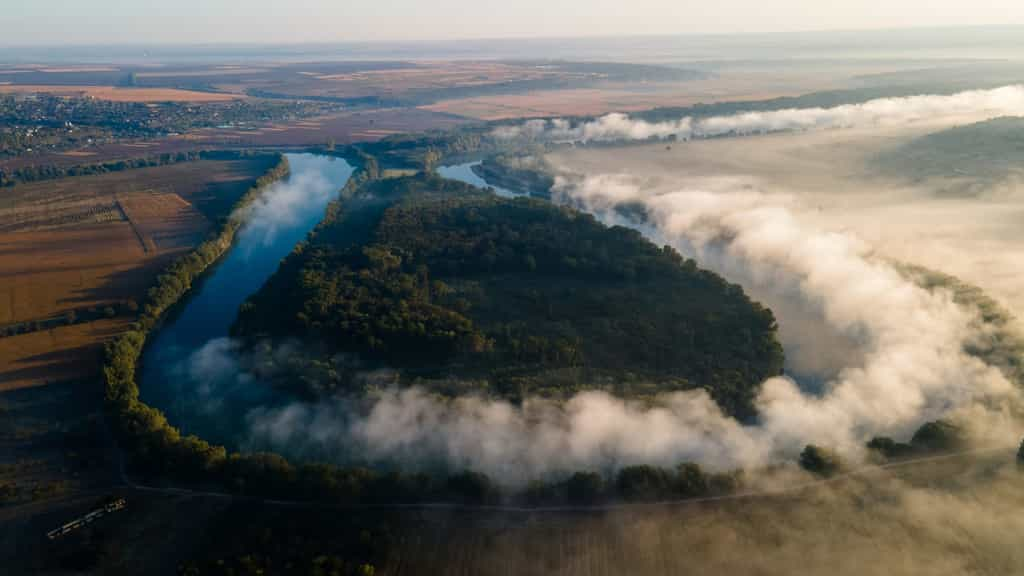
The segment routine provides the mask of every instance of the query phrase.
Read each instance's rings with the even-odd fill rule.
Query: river
[[[287,178],[271,186],[249,209],[245,223],[227,254],[195,288],[186,301],[151,338],[142,357],[140,393],[143,401],[165,413],[170,423],[186,434],[194,434],[214,442],[237,446],[240,440],[236,433],[245,428],[243,420],[250,411],[288,398],[276,398],[274,390],[256,383],[233,363],[233,343],[227,336],[239,308],[249,296],[256,292],[278,268],[279,262],[301,242],[323,217],[327,204],[347,182],[354,169],[342,159],[308,154],[287,154],[291,169]],[[473,162],[438,168],[442,176],[482,187],[490,187],[499,195],[509,197],[521,195],[489,184],[472,171]]]
[[[486,180],[482,178],[473,171],[473,167],[479,165],[480,161],[447,166],[438,168],[438,172],[442,177],[454,180],[458,180],[481,188],[491,188],[499,196],[510,198],[515,197],[526,196],[523,194],[514,192],[510,190],[489,184]]]
[[[140,393],[145,402],[162,410],[171,423],[186,433],[195,433],[211,439],[227,440],[233,425],[222,413],[237,412],[218,410],[226,398],[211,390],[210,372],[229,370],[229,366],[211,366],[220,356],[210,353],[220,347],[231,345],[226,338],[240,306],[249,296],[258,290],[277,269],[280,261],[311,231],[322,218],[328,203],[347,182],[354,169],[343,159],[309,154],[287,154],[291,170],[288,177],[272,185],[247,210],[246,220],[228,253],[195,288],[185,304],[155,333],[143,354]]]

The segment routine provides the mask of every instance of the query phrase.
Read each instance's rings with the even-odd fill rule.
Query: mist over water
[[[757,400],[760,421],[745,426],[725,416],[702,390],[664,395],[655,406],[625,400],[600,392],[583,392],[561,405],[534,398],[519,404],[477,397],[444,400],[417,389],[397,390],[388,386],[388,374],[366,373],[382,382],[379,394],[366,399],[329,398],[314,402],[290,399],[272,390],[265,375],[252,370],[258,363],[221,332],[178,355],[169,372],[182,382],[175,391],[179,418],[198,415],[219,425],[220,440],[247,450],[274,450],[294,458],[432,471],[475,469],[511,486],[584,469],[609,472],[629,464],[673,465],[686,460],[717,470],[755,468],[792,459],[808,442],[829,446],[853,461],[861,457],[866,440],[884,434],[904,441],[924,422],[946,417],[967,425],[977,443],[1009,444],[1019,437],[1019,390],[998,367],[969,352],[992,335],[976,308],[955,302],[951,291],[924,289],[856,233],[819,225],[797,193],[763,189],[763,182],[748,174],[726,171],[704,179],[588,169],[578,173],[563,161],[556,198],[591,212],[607,223],[636,227],[657,243],[668,244],[740,285],[777,312],[788,360],[786,376],[765,381]],[[980,112],[977,102],[1008,107],[1021,95],[1019,88],[942,100],[931,97],[901,102],[921,108]],[[278,200],[269,197],[250,228],[271,239],[292,218],[290,193]],[[889,118],[912,119],[925,112],[899,113],[890,102],[879,106]],[[270,353],[287,356],[297,343],[274,342]],[[846,117],[878,119],[877,112],[846,112]],[[630,205],[629,218],[618,208]],[[637,221],[637,206],[646,217]]]
[[[233,409],[243,400],[262,402],[269,393],[251,384],[252,377],[241,373],[232,373],[233,387],[220,386],[233,365],[220,356],[226,345],[220,339],[226,336],[240,306],[249,295],[256,291],[277,268],[279,263],[322,217],[327,203],[347,181],[353,170],[344,160],[304,154],[287,154],[291,175],[272,185],[254,202],[246,208],[246,221],[228,254],[202,279],[184,304],[154,335],[143,354],[140,389],[143,400],[163,410],[171,422],[189,433],[209,434],[210,440],[221,440],[234,435]]]

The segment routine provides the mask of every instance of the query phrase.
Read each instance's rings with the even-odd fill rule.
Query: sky
[[[278,43],[420,40],[447,40],[473,38],[565,37],[636,35],[751,33],[791,31],[1024,24],[1024,2],[1018,0],[728,0],[355,0],[0,0],[0,45],[107,44]]]

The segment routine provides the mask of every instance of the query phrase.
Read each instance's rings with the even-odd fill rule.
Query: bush
[[[810,473],[825,477],[831,477],[841,470],[841,462],[837,454],[830,450],[814,445],[807,445],[800,455],[799,459],[799,463],[802,468]]]
[[[619,496],[627,501],[648,500],[663,498],[669,491],[671,484],[671,477],[664,469],[646,465],[623,467],[616,476],[616,489]]]
[[[592,504],[600,500],[604,496],[605,490],[605,483],[603,478],[600,474],[593,472],[577,472],[570,477],[566,484],[566,493],[568,501],[573,504],[583,505]]]
[[[488,476],[479,472],[466,471],[449,477],[447,484],[447,492],[457,500],[472,504],[482,504],[496,502],[499,498],[500,492]]]
[[[950,452],[964,449],[967,443],[966,435],[963,429],[948,422],[941,421],[927,422],[917,430],[913,436],[910,443],[917,451],[928,453]]]
[[[886,459],[892,459],[903,458],[911,456],[915,453],[914,447],[909,444],[897,442],[891,438],[887,437],[877,437],[868,442],[867,447],[870,450]]]

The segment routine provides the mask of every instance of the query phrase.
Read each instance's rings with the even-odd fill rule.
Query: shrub
[[[807,471],[820,476],[829,477],[833,476],[841,470],[841,462],[838,456],[833,451],[814,445],[807,445],[800,455],[799,459],[799,463],[802,468]]]
[[[916,450],[929,453],[957,451],[965,448],[967,441],[966,435],[963,429],[948,422],[941,421],[927,422],[917,430],[913,436],[910,443]]]

